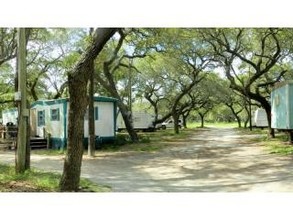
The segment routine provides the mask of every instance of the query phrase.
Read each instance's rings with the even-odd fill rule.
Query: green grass
[[[241,128],[237,128],[238,131],[242,134],[247,135],[251,134],[252,135],[257,135],[256,137],[250,138],[251,142],[258,143],[266,148],[267,153],[282,155],[292,155],[293,153],[293,145],[289,144],[288,140],[288,136],[286,133],[282,132],[276,132],[275,137],[276,138],[270,138],[268,135],[268,130],[266,129],[255,128],[251,131],[248,129]]]
[[[0,165],[0,192],[58,192],[59,190],[58,186],[61,175],[55,173],[43,172],[32,169],[27,171],[23,174],[15,174],[15,166]],[[111,191],[109,187],[105,186],[101,186],[97,185],[86,179],[81,179],[80,185],[81,191],[86,192],[107,192]]]
[[[127,133],[119,133],[116,142],[113,144],[109,144],[102,146],[103,147],[96,152],[117,152],[117,151],[121,152],[125,151],[152,152],[157,151],[167,146],[169,146],[175,143],[179,143],[185,141],[187,137],[197,132],[197,129],[181,129],[179,134],[175,134],[173,129],[167,129],[165,130],[159,130],[155,132],[138,132],[139,139],[139,143],[131,143]]]
[[[268,131],[265,127],[264,129],[258,128],[253,127],[251,132],[249,128],[237,128],[239,127],[235,128],[236,129],[240,132],[244,134],[261,135],[267,135],[268,133]]]
[[[204,127],[209,127],[226,128],[236,128],[238,127],[238,123],[236,122],[230,122],[232,123],[224,122],[205,122],[204,125]],[[191,123],[188,123],[187,126],[189,128],[198,128],[202,125],[201,124],[200,122],[195,122]]]
[[[263,140],[263,145],[268,148],[267,149],[269,153],[283,155],[292,155],[293,153],[293,145],[288,142],[288,135],[285,133],[277,133],[275,138],[267,138]]]
[[[275,138],[272,138],[268,136],[268,130],[266,129],[255,128],[251,131],[248,129],[240,128],[236,129],[242,134],[247,135],[247,134],[258,135],[257,137],[251,138],[251,142],[256,142],[265,147],[268,152],[272,154],[287,155],[292,155],[293,153],[293,145],[289,144],[288,140],[288,136],[286,133],[282,132],[276,132],[275,134]]]

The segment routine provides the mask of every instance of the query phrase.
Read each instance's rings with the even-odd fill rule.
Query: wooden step
[[[30,138],[30,143],[31,149],[38,148],[47,148],[47,139],[39,138],[32,138],[31,140]]]

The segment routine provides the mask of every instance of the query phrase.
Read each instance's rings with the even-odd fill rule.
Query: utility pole
[[[17,147],[16,169],[16,173],[23,173],[26,169],[26,159],[27,137],[27,132],[29,112],[27,108],[26,87],[27,78],[26,77],[26,45],[25,32],[25,28],[18,28],[17,42],[18,48],[17,56],[18,74],[18,91],[15,98],[18,103],[18,124]]]

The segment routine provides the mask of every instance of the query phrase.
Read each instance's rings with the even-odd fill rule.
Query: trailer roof
[[[62,99],[45,100],[41,100],[35,101],[35,102],[31,104],[31,108],[37,105],[49,105],[58,104],[66,102],[70,101],[69,100],[69,98],[60,98]],[[94,101],[99,102],[117,102],[118,100],[114,98],[110,97],[100,96],[94,96]]]
[[[286,85],[290,85],[293,84],[293,80],[287,80],[289,81],[278,82],[274,85],[273,90],[277,89]]]

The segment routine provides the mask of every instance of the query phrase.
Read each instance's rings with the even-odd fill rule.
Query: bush
[[[150,143],[151,142],[150,137],[146,136],[142,136],[141,138],[140,136],[140,143]]]
[[[124,134],[118,134],[115,139],[114,144],[116,146],[121,146],[126,144],[130,142],[128,135]]]

